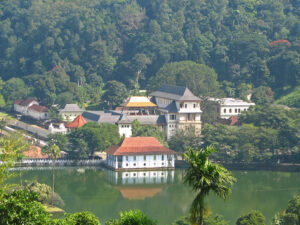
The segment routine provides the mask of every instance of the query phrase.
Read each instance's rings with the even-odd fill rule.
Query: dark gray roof
[[[106,110],[102,111],[87,111],[82,114],[83,117],[89,122],[107,123],[116,124],[119,120],[122,114],[119,112],[112,111]]]
[[[80,108],[77,104],[66,104],[64,108],[65,109],[61,109],[60,112],[82,112],[86,110]]]
[[[166,124],[165,116],[163,115],[124,115],[118,122],[118,124],[131,124],[134,120],[138,120],[139,121],[141,125],[162,125]]]
[[[170,113],[177,113],[178,111],[178,109],[175,101],[172,101],[168,106],[162,109],[160,109],[160,110]]]
[[[197,97],[186,87],[170,85],[167,85],[165,84],[157,91],[152,92],[150,95],[151,96],[159,97],[169,99],[181,101],[200,101],[201,99]]]

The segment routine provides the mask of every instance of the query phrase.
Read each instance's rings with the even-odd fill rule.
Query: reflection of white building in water
[[[129,185],[150,184],[162,184],[173,183],[174,181],[174,177],[175,171],[173,170],[168,170],[146,171],[126,171],[118,172],[110,170],[107,170],[107,178],[109,182],[110,183],[116,185]]]
[[[173,169],[175,166],[175,160],[174,156],[176,153],[160,144],[156,138],[152,137],[131,137],[129,138],[125,138],[121,144],[111,147],[106,150],[107,154],[107,166],[113,169],[118,170],[148,169],[158,168]]]

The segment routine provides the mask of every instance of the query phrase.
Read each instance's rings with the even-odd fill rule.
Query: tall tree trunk
[[[54,170],[55,164],[55,160],[53,160],[52,173],[52,192],[51,205],[53,206],[54,193],[55,183],[54,184],[55,180],[55,175],[54,171],[56,170]]]

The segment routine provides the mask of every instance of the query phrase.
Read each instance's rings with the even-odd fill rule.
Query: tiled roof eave
[[[142,155],[163,155],[161,154],[168,155],[173,155],[177,153],[175,152],[164,151],[160,151],[158,152],[155,151],[151,152],[116,152],[110,155],[121,156],[127,156]]]

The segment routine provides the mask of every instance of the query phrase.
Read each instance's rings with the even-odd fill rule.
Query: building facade
[[[219,114],[220,118],[224,119],[228,119],[232,117],[232,116],[236,116],[240,114],[241,112],[246,111],[248,110],[250,106],[254,106],[255,104],[256,103],[247,102],[240,99],[228,98],[224,98],[216,100],[219,104]]]
[[[77,104],[66,104],[64,108],[60,110],[59,109],[59,113],[62,117],[63,121],[70,122],[74,120],[77,116],[82,115],[82,114],[85,110],[80,108]]]
[[[44,120],[49,118],[48,108],[40,105],[39,104],[36,99],[30,98],[29,98],[25,100],[17,100],[14,104],[14,111],[15,111],[25,116],[28,116],[34,119],[39,120]]]
[[[128,170],[143,169],[164,168],[166,169],[175,167],[175,152],[161,145],[157,139],[153,137],[132,137],[128,138],[125,138],[121,144],[110,148],[106,150],[107,154],[107,167],[117,170]]]
[[[166,137],[169,139],[178,129],[184,130],[192,128],[194,129],[196,135],[201,135],[201,114],[202,112],[200,106],[201,99],[195,96],[187,87],[183,87],[171,85],[163,85],[159,90],[151,93],[150,96],[152,101],[157,104],[159,113],[165,116],[166,124],[165,129]]]

